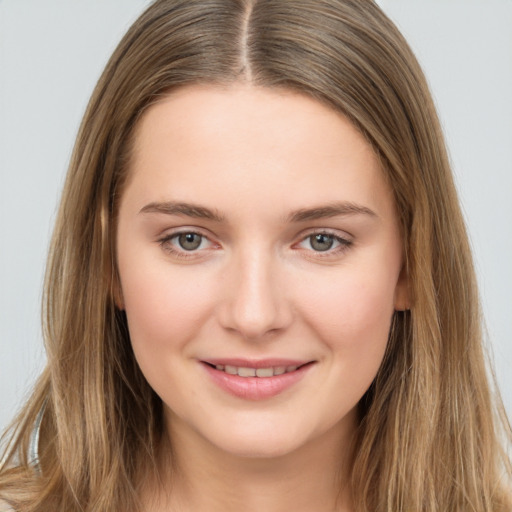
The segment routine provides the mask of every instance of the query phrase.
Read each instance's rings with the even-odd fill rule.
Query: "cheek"
[[[139,363],[143,368],[148,363],[157,361],[163,354],[183,350],[186,346],[187,341],[193,338],[211,308],[211,292],[208,279],[196,275],[192,281],[186,271],[175,272],[165,260],[144,265],[140,259],[126,260],[120,258],[119,269],[124,303],[132,345]]]
[[[323,313],[315,316],[317,331],[327,351],[327,359],[330,369],[326,373],[331,394],[319,398],[325,408],[331,410],[333,424],[355,408],[374,380],[382,363],[387,346],[393,311],[393,294],[389,286],[383,281],[355,276],[350,279],[346,279],[343,287],[333,287],[329,290],[330,300],[326,295],[322,299],[322,303],[317,304],[317,310]]]
[[[308,287],[308,299],[303,300],[303,317],[317,334],[330,351],[339,356],[344,365],[351,368],[368,366],[370,371],[377,370],[386,348],[394,307],[394,283],[388,272],[367,272],[363,270],[352,269],[341,276],[327,280],[323,284],[317,280],[314,287]]]

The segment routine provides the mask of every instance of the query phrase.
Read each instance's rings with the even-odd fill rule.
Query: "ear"
[[[398,278],[395,290],[394,299],[394,307],[395,311],[404,311],[409,310],[411,306],[410,296],[409,277],[404,264],[401,270]]]

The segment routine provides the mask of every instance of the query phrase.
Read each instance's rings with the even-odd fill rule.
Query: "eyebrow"
[[[218,222],[224,222],[225,218],[218,212],[205,207],[189,203],[181,202],[174,202],[171,201],[167,202],[153,202],[143,207],[139,213],[157,213],[169,215],[178,215],[195,218],[212,220]]]
[[[292,212],[287,216],[287,220],[294,223],[333,217],[337,216],[358,215],[366,215],[372,217],[377,217],[376,213],[367,207],[350,202],[340,202],[336,203],[309,208],[300,209]],[[220,223],[225,221],[225,217],[217,211],[198,205],[190,203],[168,201],[166,202],[152,202],[142,208],[139,213],[156,213],[160,214],[184,216],[195,218],[212,220]]]
[[[378,217],[374,211],[364,206],[349,202],[340,202],[317,207],[301,209],[291,213],[288,217],[289,222],[300,222],[340,216],[357,215],[366,215],[372,217]]]

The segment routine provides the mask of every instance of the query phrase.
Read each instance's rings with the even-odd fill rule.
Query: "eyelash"
[[[301,238],[301,240],[293,246],[301,245],[314,237],[323,235],[333,240],[333,242],[339,244],[337,247],[328,249],[324,251],[316,251],[313,249],[305,249],[309,252],[313,253],[315,257],[326,258],[341,254],[350,248],[353,243],[352,241],[325,230],[321,230],[311,232]],[[202,238],[201,242],[206,239],[211,245],[212,243],[207,236],[198,231],[192,230],[185,230],[170,234],[158,240],[160,245],[164,251],[179,259],[188,259],[196,257],[199,251],[197,249],[188,251],[185,249],[177,249],[171,241],[183,235],[196,235]]]
[[[311,245],[311,240],[315,237],[321,236],[322,235],[330,238],[333,242],[338,244],[338,247],[330,248],[324,251],[316,251],[312,249],[307,251],[314,253],[314,258],[326,258],[336,256],[341,254],[346,251],[352,246],[353,242],[346,238],[340,236],[327,230],[321,230],[319,231],[313,231],[309,233],[304,237],[303,237],[299,243],[299,245],[305,243],[309,240]]]
[[[187,235],[191,234],[201,237],[201,242],[206,239],[212,244],[208,237],[198,231],[192,230],[185,230],[177,232],[167,235],[159,240],[160,245],[164,251],[179,259],[187,259],[197,257],[197,250],[192,250],[188,251],[185,249],[178,249],[172,244],[172,240],[177,238],[183,235]]]

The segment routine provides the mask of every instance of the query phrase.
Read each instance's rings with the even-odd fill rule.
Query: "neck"
[[[179,419],[173,418],[169,425],[169,436],[173,441],[169,448],[162,451],[164,460],[173,462],[163,466],[172,469],[165,471],[166,476],[159,484],[160,491],[148,493],[151,497],[160,496],[148,510],[152,512],[167,510],[203,512],[227,512],[243,510],[247,512],[281,512],[288,509],[297,512],[348,512],[352,510],[347,482],[351,457],[350,448],[355,426],[348,431],[345,424],[343,433],[337,425],[319,437],[289,453],[275,457],[245,457],[220,450],[198,434],[184,426]]]

